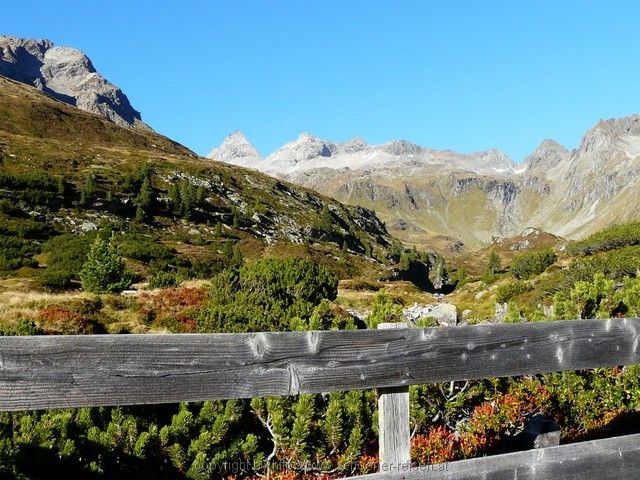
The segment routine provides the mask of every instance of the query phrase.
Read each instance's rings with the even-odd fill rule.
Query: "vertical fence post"
[[[378,388],[379,458],[380,472],[407,471],[410,466],[409,392],[409,387]],[[377,328],[384,329],[407,328],[406,323],[380,323]]]

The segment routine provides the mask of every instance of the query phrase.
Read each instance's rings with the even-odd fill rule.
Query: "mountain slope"
[[[142,122],[140,113],[132,107],[127,97],[119,88],[108,81],[96,71],[90,59],[79,50],[56,46],[48,40],[38,40],[24,39],[0,35],[0,75],[31,85],[59,100],[89,112],[99,114],[107,118],[119,126],[149,128]]]
[[[37,220],[39,232],[34,245],[26,236],[25,241],[37,250],[39,241],[64,233],[80,233],[93,230],[101,225],[124,233],[147,236],[149,242],[162,244],[174,250],[189,263],[202,262],[208,270],[224,263],[226,242],[251,259],[277,250],[278,254],[311,257],[328,265],[342,277],[382,268],[391,239],[382,223],[371,211],[358,207],[349,207],[302,187],[298,187],[253,171],[200,158],[186,148],[152,131],[122,128],[97,115],[87,113],[46,96],[31,86],[0,77],[0,216],[4,226],[0,234],[18,238],[25,222],[31,226],[29,218]],[[143,277],[156,266],[140,264]]]

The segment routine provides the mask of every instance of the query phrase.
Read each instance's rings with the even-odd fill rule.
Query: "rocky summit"
[[[305,132],[263,159],[255,149],[235,157],[228,149],[214,149],[208,157],[259,170],[311,188],[345,202],[373,209],[387,224],[390,231],[408,243],[441,250],[475,249],[501,238],[514,236],[531,226],[567,238],[579,238],[614,223],[627,221],[639,217],[634,195],[640,184],[640,115],[601,121],[586,133],[580,145],[571,152],[551,139],[544,140],[520,165],[496,149],[468,154],[426,148],[404,140],[391,141],[381,145],[369,145],[359,138],[340,143],[322,140]]]
[[[0,35],[0,75],[20,82],[29,84],[57,99],[86,111],[104,116],[119,126],[149,129],[147,125],[142,122],[140,113],[132,107],[127,97],[120,88],[111,83],[96,71],[90,59],[80,51],[72,48],[56,46],[48,40],[32,40]]]

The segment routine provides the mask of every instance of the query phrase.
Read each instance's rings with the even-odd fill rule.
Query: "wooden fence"
[[[380,452],[381,473],[361,478],[395,479],[532,478],[614,478],[620,480],[640,477],[640,434],[449,463],[443,466],[410,467],[409,460],[409,414],[408,385],[529,374],[640,363],[640,318],[626,319],[557,321],[551,322],[415,329],[386,324],[379,330],[252,333],[240,334],[116,335],[0,337],[0,411],[71,407],[146,404],[287,395],[371,388],[379,390]]]

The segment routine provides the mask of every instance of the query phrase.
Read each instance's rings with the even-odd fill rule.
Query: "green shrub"
[[[25,215],[25,213],[12,202],[6,199],[2,199],[0,202],[0,212],[13,217],[21,217]]]
[[[121,240],[118,241],[118,247],[120,252],[124,257],[139,260],[145,262],[149,262],[153,260],[169,260],[173,258],[175,254],[175,250],[162,244],[157,243],[154,239],[136,235],[134,236],[126,236]]]
[[[73,280],[79,280],[79,272],[81,271],[92,243],[96,237],[96,233],[92,232],[81,235],[73,234],[65,234],[54,237],[45,242],[42,246],[42,251],[46,254],[47,260],[47,268],[39,273],[37,282],[44,288],[55,290],[71,288]]]
[[[39,335],[43,334],[42,328],[39,328],[33,320],[25,319],[24,318],[19,320],[16,324],[12,326],[0,325],[0,336],[22,336]],[[2,471],[0,469],[0,474]]]
[[[159,271],[152,276],[149,281],[149,289],[160,289],[172,287],[177,285],[181,282],[181,278],[175,273],[171,272],[165,272]]]
[[[70,288],[74,279],[77,274],[73,272],[55,269],[51,268],[47,268],[38,274],[37,281],[40,286],[52,290],[61,290]]]
[[[483,273],[481,277],[481,281],[487,285],[490,285],[496,282],[500,277],[500,275],[496,273],[492,273],[492,272],[488,270]]]
[[[43,171],[35,171],[26,173],[12,174],[4,172],[0,172],[0,187],[3,188],[15,190],[37,190],[59,193],[60,177],[54,177]]]
[[[388,322],[398,322],[402,321],[402,305],[393,300],[389,294],[383,289],[378,292],[375,296],[371,311],[365,320],[368,329],[373,329],[377,328],[378,324]]]
[[[577,281],[592,281],[596,273],[602,273],[608,277],[616,279],[621,279],[627,276],[636,276],[638,271],[640,271],[640,246],[630,246],[590,256],[576,258],[571,262],[566,271],[567,277],[571,280],[571,284]]]
[[[602,272],[595,274],[592,281],[582,281],[576,282],[573,288],[568,292],[560,292],[555,295],[554,308],[555,317],[560,319],[583,318],[605,318],[640,315],[640,279],[634,278],[625,278],[621,284],[612,279],[607,278]]]
[[[334,300],[337,294],[337,278],[326,269],[307,260],[288,258],[267,258],[236,268],[226,269],[212,279],[209,304],[199,319],[199,330],[204,331],[220,332],[269,331],[281,331],[301,328],[300,322],[308,323],[316,306],[324,299]],[[331,325],[320,325],[325,329]]]
[[[43,239],[48,237],[52,233],[52,229],[45,223],[32,220],[24,220],[19,222],[16,226],[16,232],[19,237],[25,239]]]
[[[626,246],[636,245],[640,244],[640,222],[630,222],[632,223],[619,224],[600,231],[582,240],[570,244],[568,248],[570,253],[577,254],[590,254],[601,251],[605,251]]]
[[[0,271],[11,271],[16,270],[22,267],[37,267],[38,263],[32,256],[39,253],[40,247],[34,242],[13,236],[7,235],[8,236],[0,235]]]
[[[533,289],[532,285],[527,282],[521,281],[509,281],[498,286],[496,294],[496,300],[498,303],[502,303],[509,302],[513,298],[521,294]]]
[[[515,256],[512,262],[510,270],[513,276],[519,279],[528,279],[543,272],[556,261],[556,256],[551,248],[545,248],[545,249],[526,251]]]

